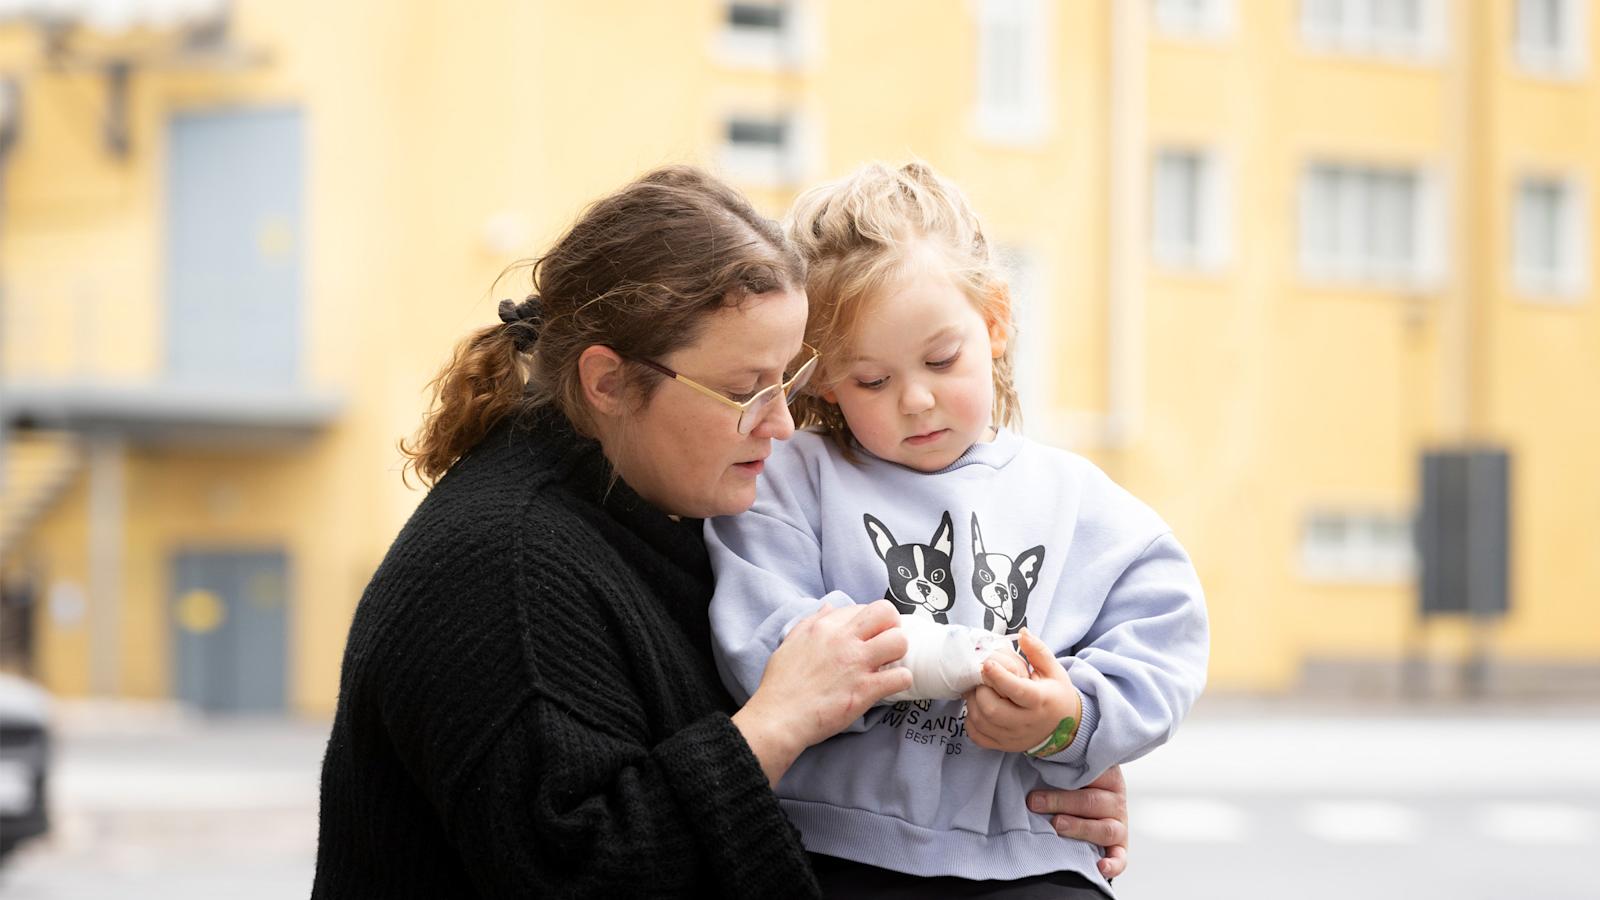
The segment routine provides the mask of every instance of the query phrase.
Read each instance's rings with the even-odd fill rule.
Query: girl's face
[[[867,309],[858,325],[845,378],[834,386],[827,399],[838,404],[855,437],[866,450],[879,457],[926,473],[949,466],[973,444],[988,439],[993,403],[993,363],[996,341],[1004,339],[945,274],[929,267],[920,267]]]
[[[731,515],[746,511],[755,501],[757,480],[774,439],[788,439],[794,430],[786,403],[774,401],[749,435],[738,432],[739,411],[674,381],[657,384],[646,408],[630,415],[606,450],[628,485],[663,512],[688,517]],[[730,398],[742,401],[757,390],[778,381],[801,350],[807,313],[805,292],[783,290],[750,297],[740,304],[713,312],[697,341],[656,361]]]

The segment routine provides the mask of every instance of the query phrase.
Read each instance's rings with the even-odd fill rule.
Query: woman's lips
[[[736,463],[735,467],[751,475],[758,475],[764,470],[764,458],[746,462]]]
[[[915,446],[919,446],[934,442],[947,433],[949,429],[939,429],[937,430],[917,435],[905,439],[905,443]]]

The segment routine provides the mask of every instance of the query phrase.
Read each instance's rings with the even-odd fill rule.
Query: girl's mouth
[[[915,446],[925,445],[934,442],[943,436],[948,433],[948,429],[938,429],[938,430],[916,435],[905,439],[905,443]]]

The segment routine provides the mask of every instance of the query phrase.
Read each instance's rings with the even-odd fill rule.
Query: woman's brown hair
[[[594,425],[578,374],[578,358],[589,345],[606,345],[626,359],[657,359],[696,341],[710,313],[754,295],[804,286],[804,264],[776,224],[758,214],[739,192],[703,171],[686,165],[655,170],[589,207],[547,253],[530,264],[533,291],[522,303],[501,302],[502,323],[479,329],[457,345],[451,359],[431,382],[432,406],[413,440],[400,442],[407,469],[431,485],[501,421],[536,407],[555,406],[581,434],[594,435]],[[661,377],[643,366],[630,366],[629,377],[640,403],[646,403]]]

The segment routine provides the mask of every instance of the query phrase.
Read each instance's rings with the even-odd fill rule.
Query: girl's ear
[[[828,403],[834,405],[838,404],[836,393],[831,388],[822,392],[820,396]]]
[[[626,407],[626,380],[621,357],[611,348],[600,345],[591,345],[582,352],[578,363],[581,383],[585,398],[596,411],[607,416],[617,416],[624,412]]]
[[[988,311],[985,315],[986,324],[991,344],[991,353],[993,358],[997,359],[1003,356],[1007,350],[1012,331],[1011,320],[1011,300],[1007,289],[1002,286],[995,286],[992,290]]]

